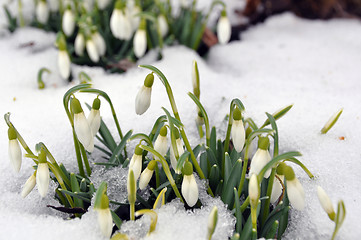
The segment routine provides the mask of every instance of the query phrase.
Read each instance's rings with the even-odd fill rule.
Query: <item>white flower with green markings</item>
[[[142,168],[142,158],[143,150],[137,145],[135,149],[134,153],[130,161],[129,165],[129,169],[133,170],[135,182],[137,180],[141,172]]]
[[[271,156],[268,150],[269,146],[269,141],[268,137],[261,137],[260,135],[258,143],[258,148],[252,159],[249,173],[252,174],[252,173],[259,174],[260,172],[267,163],[271,160]],[[264,174],[264,178],[268,178],[270,176],[271,170],[272,169],[268,169]]]
[[[178,160],[175,155],[175,150],[173,149],[173,145],[171,145],[170,151],[170,155],[171,165],[174,171],[178,174],[182,173],[181,172],[181,168],[178,168],[177,165],[179,157],[184,153],[184,150],[182,140],[180,139],[180,135],[178,129],[174,129],[173,133],[175,137],[175,141],[178,154]]]
[[[8,150],[10,161],[12,165],[14,170],[17,172],[19,172],[21,167],[22,161],[22,154],[19,142],[18,143],[17,133],[15,129],[11,126],[10,126],[8,130],[8,135],[9,143]]]
[[[43,199],[46,195],[48,190],[50,177],[49,173],[49,169],[47,161],[46,153],[42,148],[41,151],[38,156],[38,158],[39,162],[37,166],[36,177],[36,184],[38,188],[38,192]]]
[[[134,53],[137,58],[141,58],[145,54],[147,47],[146,25],[146,20],[144,19],[142,19],[139,27],[134,36],[133,43]]]
[[[192,164],[188,161],[184,164],[182,171],[184,175],[183,178],[181,189],[182,194],[187,204],[191,207],[192,207],[197,203],[198,199],[199,192],[198,191],[198,186],[195,179],[193,172],[193,168]]]
[[[85,38],[83,33],[79,32],[76,37],[75,40],[74,44],[75,52],[78,56],[82,56],[84,55],[85,43]]]
[[[154,160],[153,160],[149,162],[147,167],[142,173],[139,180],[139,188],[142,190],[146,188],[150,181],[153,175],[154,171],[157,166],[157,162]]]
[[[88,37],[88,39],[86,41],[86,48],[88,55],[92,62],[99,62],[100,57],[98,51],[97,47],[93,39],[94,38]]]
[[[167,152],[168,148],[167,130],[167,127],[165,126],[163,126],[160,130],[159,134],[154,144],[154,149],[163,156],[165,156]],[[155,158],[157,159],[156,155]]]
[[[62,29],[66,36],[70,37],[73,33],[75,28],[75,16],[69,4],[64,12],[62,19]]]
[[[46,0],[39,0],[36,7],[36,17],[37,21],[41,23],[42,24],[46,24],[48,22],[49,16],[49,8],[47,3]]]
[[[26,180],[28,181],[26,181],[21,193],[22,198],[24,198],[32,191],[36,184],[36,172],[38,171],[34,171],[34,173]]]
[[[138,93],[135,100],[135,108],[136,114],[141,115],[145,112],[146,112],[150,105],[151,101],[151,96],[152,88],[154,81],[154,77],[153,73],[151,73],[147,75],[147,76],[142,87]]]
[[[128,16],[121,0],[117,0],[115,4],[115,7],[111,16],[110,21],[110,27],[111,31],[114,36],[115,37],[121,40],[129,40],[132,36],[132,26]]]
[[[105,237],[110,238],[111,236],[112,231],[113,227],[113,221],[110,209],[109,208],[109,200],[106,194],[103,194],[102,197],[101,201],[100,206],[99,208],[95,208],[98,214],[98,223],[100,227],[102,233]]]
[[[231,129],[231,134],[233,142],[234,148],[235,148],[237,152],[241,152],[244,146],[245,142],[245,130],[242,118],[242,114],[239,108],[237,107],[236,107],[233,112],[233,121]]]
[[[301,184],[298,179],[297,179],[293,170],[291,166],[286,166],[284,170],[286,180],[287,190],[287,195],[291,204],[295,209],[299,210],[303,210],[305,205],[305,195],[304,190]]]
[[[218,40],[220,44],[224,44],[228,43],[231,37],[231,25],[229,20],[227,16],[226,10],[224,9],[221,14],[221,16],[217,24],[217,32]]]
[[[318,186],[317,187],[317,192],[318,198],[322,207],[328,215],[331,220],[334,221],[336,216],[336,214],[332,203],[329,197],[322,187]]]
[[[94,138],[99,130],[101,122],[100,112],[99,108],[100,109],[101,102],[99,98],[95,98],[92,105],[92,108],[89,114],[87,119],[89,123],[90,128]]]

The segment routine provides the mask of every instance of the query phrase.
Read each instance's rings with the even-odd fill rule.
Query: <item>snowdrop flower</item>
[[[198,116],[197,114],[196,122],[197,126],[201,126],[205,124],[203,115],[201,111],[198,111]]]
[[[59,0],[48,0],[47,3],[48,1],[50,11],[53,12],[57,12],[59,9]]]
[[[218,218],[218,210],[217,206],[214,206],[208,218],[208,224],[207,239],[211,239],[212,236],[215,230],[217,224]]]
[[[168,24],[166,19],[164,15],[162,14],[161,14],[157,17],[157,21],[158,27],[162,37],[164,38],[167,34],[169,30]]]
[[[147,167],[142,173],[139,180],[139,188],[142,190],[146,188],[152,177],[154,170],[157,165],[157,162],[154,160],[153,160],[149,162]]]
[[[178,157],[180,157],[184,152],[182,140],[180,138],[179,131],[176,129],[174,129],[173,133],[175,137],[176,145],[178,153]],[[171,145],[170,154],[171,165],[172,165],[174,171],[178,174],[182,173],[181,172],[181,169],[177,168],[177,159],[176,159],[173,147],[173,145]]]
[[[166,155],[168,147],[167,132],[167,127],[165,126],[163,126],[160,130],[159,134],[154,144],[154,149],[163,156]]]
[[[99,112],[101,102],[99,98],[95,98],[93,102],[92,108],[87,119],[92,133],[93,135],[94,138],[99,130],[101,122],[100,114],[100,110]]]
[[[98,50],[94,41],[92,38],[88,38],[86,41],[86,47],[88,55],[92,62],[98,62],[100,57],[98,51]]]
[[[241,152],[244,146],[245,142],[245,131],[242,119],[242,115],[240,109],[237,107],[236,107],[233,112],[233,123],[231,129],[231,134],[233,142],[234,148],[235,148],[237,152]]]
[[[248,191],[250,199],[250,203],[252,207],[257,207],[258,202],[260,194],[259,190],[259,186],[258,181],[257,174],[255,174],[253,173],[250,178],[249,182]]]
[[[221,16],[218,22],[217,27],[217,33],[218,39],[220,44],[225,44],[229,42],[231,35],[231,25],[229,20],[227,16],[226,10],[224,9],[221,14]]]
[[[83,33],[79,32],[76,37],[75,40],[74,46],[75,50],[75,53],[79,56],[83,56],[84,52],[85,44],[85,38]]]
[[[92,39],[93,39],[98,53],[100,57],[101,56],[104,56],[106,51],[106,45],[104,39],[101,34],[97,31],[95,31],[92,35]]]
[[[15,171],[18,172],[20,171],[22,160],[22,154],[21,150],[20,145],[17,138],[17,133],[14,127],[10,126],[8,130],[9,148],[8,146],[9,157],[12,165]]]
[[[66,43],[64,35],[61,33],[59,33],[57,37],[56,44],[57,42],[58,48],[58,67],[60,74],[63,79],[68,79],[70,75],[70,68],[71,64],[69,55],[67,51]]]
[[[34,171],[34,172],[28,179],[25,183],[25,184],[21,193],[21,197],[24,198],[32,191],[36,184],[36,172],[38,171]]]
[[[88,122],[86,118],[85,117],[83,110],[78,99],[77,98],[73,98],[71,102],[72,112],[73,110],[74,116],[74,129],[78,139],[80,142],[88,152],[92,152],[94,149],[94,137]]]
[[[137,145],[135,149],[135,151],[130,161],[129,165],[129,169],[133,170],[135,182],[137,180],[141,172],[142,168],[142,156],[143,150]]]
[[[48,165],[46,157],[46,153],[43,148],[41,151],[38,156],[39,163],[38,164],[36,174],[36,185],[37,183],[39,193],[42,198],[45,197],[48,190],[50,177]]]
[[[182,194],[187,204],[191,207],[195,205],[198,200],[198,188],[193,172],[193,167],[192,165],[188,160],[184,165],[182,172],[184,173],[181,189]]]
[[[318,198],[322,207],[328,215],[331,220],[334,221],[335,219],[336,214],[333,207],[332,203],[329,197],[326,193],[322,187],[318,186],[317,187],[317,192]]]
[[[103,10],[110,4],[111,0],[97,0],[97,5],[100,10]]]
[[[150,105],[151,101],[151,96],[152,86],[154,82],[154,77],[153,73],[149,73],[151,74],[148,74],[144,81],[144,84],[138,93],[135,100],[135,108],[136,114],[141,115],[145,112],[146,112]]]
[[[110,209],[109,208],[109,200],[106,194],[103,194],[102,196],[101,203],[99,208],[95,208],[98,214],[98,223],[100,227],[102,233],[105,237],[110,238],[112,232],[113,226],[113,221]]]
[[[136,57],[139,58],[141,58],[145,54],[147,47],[146,25],[146,20],[144,19],[142,19],[141,23],[138,29],[135,34],[133,41],[134,52]]]
[[[48,20],[49,16],[49,9],[46,0],[40,0],[37,5],[36,8],[36,17],[37,21],[41,23],[42,24],[46,24]]]
[[[255,174],[259,174],[262,169],[271,159],[270,153],[269,153],[268,149],[269,145],[269,141],[268,137],[259,137],[258,146],[258,148],[252,159],[250,167],[250,174],[255,173]],[[268,169],[264,174],[264,178],[268,178],[270,176],[271,170],[272,169]]]
[[[70,36],[73,34],[75,27],[75,18],[74,14],[71,9],[70,5],[69,4],[63,15],[62,22],[62,28],[65,35],[69,37]]]
[[[298,179],[297,179],[293,170],[291,166],[286,166],[284,170],[284,171],[287,184],[286,190],[287,188],[287,195],[292,206],[298,210],[302,210],[304,208],[305,202],[305,195],[304,190]]]
[[[122,40],[130,40],[130,39],[132,35],[132,28],[131,23],[127,15],[124,11],[125,11],[123,6],[121,0],[119,0],[115,3],[115,7],[111,16],[110,21],[110,28],[114,37],[115,37]]]

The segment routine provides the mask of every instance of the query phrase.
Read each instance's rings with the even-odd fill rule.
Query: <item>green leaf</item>
[[[101,205],[101,202],[103,194],[106,194],[107,188],[107,184],[106,182],[102,182],[98,188],[96,192],[94,204],[94,209],[99,209]]]
[[[88,194],[90,193],[74,193],[70,191],[59,188],[58,189],[58,190],[65,194],[67,194],[72,197],[75,198],[81,199],[82,200],[88,203],[92,202],[91,201],[91,195]]]
[[[131,130],[127,132],[127,133],[122,139],[118,145],[113,152],[113,153],[109,160],[110,163],[114,163],[116,162],[116,158],[118,158],[118,157],[124,149],[126,145],[127,141],[131,136],[132,132],[132,130]]]
[[[240,206],[240,200],[238,196],[238,193],[236,188],[234,188],[233,191],[234,191],[235,205],[235,211],[236,223],[236,227],[235,231],[240,234],[242,231],[242,226],[243,218]]]
[[[227,182],[231,173],[233,165],[232,166],[231,160],[228,153],[226,151],[225,156],[225,164],[224,175],[225,185],[227,185]]]
[[[212,189],[216,189],[219,183],[220,177],[220,172],[219,168],[215,163],[211,168],[209,176],[209,183]]]
[[[210,147],[214,153],[215,155],[217,152],[217,147],[216,149],[217,145],[216,132],[216,128],[214,127],[212,127],[210,139]]]
[[[210,170],[210,165],[209,165],[207,160],[207,156],[205,152],[203,152],[200,156],[200,166],[205,176],[205,178],[208,178],[209,168]]]
[[[287,113],[293,106],[293,104],[289,105],[281,109],[280,109],[271,115],[273,116],[275,120],[278,120],[279,119]],[[269,123],[270,125],[270,122],[269,117],[264,123],[261,128],[262,128],[268,125]]]
[[[331,117],[321,130],[321,133],[324,134],[325,134],[332,128],[339,118],[343,111],[343,109],[341,109]]]
[[[227,204],[229,209],[232,209],[233,205],[233,190],[240,181],[242,169],[242,160],[240,159],[238,159],[236,163],[235,163],[229,176],[228,179],[225,180],[225,183],[223,189],[221,198],[224,203]]]
[[[332,240],[336,238],[337,233],[341,227],[344,221],[346,214],[346,210],[345,205],[342,199],[338,203],[337,211],[335,221],[335,229],[332,236]]]
[[[182,169],[186,160],[187,160],[190,154],[188,151],[185,151],[179,158],[178,162],[177,160],[177,164],[176,168],[178,169]]]
[[[119,217],[115,212],[111,210],[111,212],[112,218],[118,229],[120,229],[121,225],[122,225],[122,221]]]
[[[79,194],[80,190],[79,184],[76,177],[74,173],[72,173],[70,174],[71,186],[72,192],[78,192]],[[78,198],[74,198],[74,202],[76,207],[79,207],[84,208],[83,202],[82,200]]]
[[[261,232],[261,236],[265,237],[271,235],[274,230],[273,227],[275,221],[278,221],[277,227],[278,229],[279,222],[282,216],[287,216],[288,218],[288,212],[290,208],[291,207],[284,205],[286,204],[280,204],[271,212],[266,220]],[[274,238],[275,235],[274,235],[270,238]]]

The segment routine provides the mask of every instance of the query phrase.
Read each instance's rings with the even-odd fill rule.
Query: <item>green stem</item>
[[[241,212],[243,213],[246,209],[248,206],[250,202],[250,199],[248,195],[245,201],[244,201],[240,208],[241,208]]]
[[[74,145],[76,154],[77,160],[78,165],[79,173],[82,177],[85,177],[85,174],[83,166],[83,162],[82,161],[80,149],[79,145],[80,145],[76,137],[76,133],[75,135],[74,127],[72,130],[73,134]]]
[[[270,176],[268,181],[267,192],[266,194],[267,198],[265,199],[263,213],[261,225],[263,226],[264,225],[266,220],[268,217],[269,213],[270,199],[272,191],[274,181],[276,170],[275,166],[274,168],[272,168]]]
[[[175,101],[173,93],[169,83],[167,79],[161,71],[155,67],[150,65],[141,65],[138,67],[146,68],[156,73],[164,85],[166,89],[167,93],[173,112],[175,118],[180,122],[182,122],[181,121]],[[184,130],[184,128],[180,128],[180,132],[182,136],[183,140],[184,143],[188,152],[190,152],[192,162],[198,174],[201,179],[205,179],[205,176],[202,170],[199,165],[197,160],[189,143],[188,139]],[[207,191],[211,196],[215,196],[209,186]]]
[[[135,203],[130,203],[130,220],[135,220]]]
[[[88,159],[86,152],[83,145],[81,144],[80,143],[80,148],[83,159],[87,174],[90,178],[91,175],[91,170]]]
[[[243,164],[242,173],[238,189],[238,197],[242,196],[241,195],[245,180],[245,176],[247,171],[248,160],[248,156],[246,159],[245,157]]]

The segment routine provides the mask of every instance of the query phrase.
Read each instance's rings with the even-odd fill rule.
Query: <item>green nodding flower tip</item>
[[[236,120],[241,120],[242,116],[242,114],[239,108],[237,107],[236,107],[233,112],[233,120],[238,121]]]
[[[186,161],[182,170],[182,172],[183,174],[188,176],[193,174],[193,165],[188,161]]]
[[[101,198],[100,207],[100,209],[108,209],[109,207],[109,199],[107,195],[105,194],[103,194]]]
[[[165,125],[160,129],[160,133],[159,134],[164,137],[167,135],[167,128]]]
[[[17,133],[15,129],[13,128],[15,127],[10,126],[8,130],[8,136],[9,140],[12,140],[17,139]]]
[[[46,157],[46,153],[44,149],[45,148],[41,148],[40,152],[38,156],[39,163],[47,163]]]
[[[201,118],[203,118],[203,113],[200,111],[198,111],[198,116]]]
[[[284,175],[285,173],[285,169],[287,166],[287,164],[283,162],[280,162],[277,167],[276,172],[278,175]]]
[[[143,151],[143,150],[140,146],[140,144],[138,144],[135,148],[135,152],[133,152],[137,155],[142,155]]]
[[[246,138],[248,138],[248,137],[253,131],[251,127],[247,127],[246,132]]]
[[[179,139],[180,137],[180,136],[179,132],[177,128],[173,128],[173,132],[175,139]]]
[[[114,9],[121,10],[123,8],[123,4],[121,0],[117,0],[115,4],[115,5]]]
[[[151,73],[147,75],[144,81],[144,86],[150,88],[151,88],[154,82],[154,77],[153,73]]]
[[[287,181],[291,181],[295,179],[295,174],[293,169],[291,168],[293,167],[287,166],[286,166],[284,170],[284,174]]]
[[[144,18],[142,18],[140,24],[139,25],[139,29],[144,30],[146,29],[146,19]]]
[[[92,107],[94,110],[99,110],[100,108],[101,102],[99,98],[98,97],[94,99]]]
[[[76,98],[74,97],[71,102],[71,107],[74,114],[77,114],[83,112],[83,110],[81,106],[80,101]]]
[[[222,18],[223,17],[227,17],[227,13],[225,8],[224,8],[221,13]]]
[[[263,150],[267,150],[269,146],[270,142],[269,144],[269,139],[268,137],[264,137],[260,136],[258,142],[258,148],[262,149]]]
[[[62,32],[58,32],[57,34],[56,41],[56,45],[60,51],[65,51],[67,49],[65,37],[63,33]]]
[[[147,167],[149,170],[154,171],[155,168],[157,164],[158,163],[154,160],[153,160],[149,162]]]

